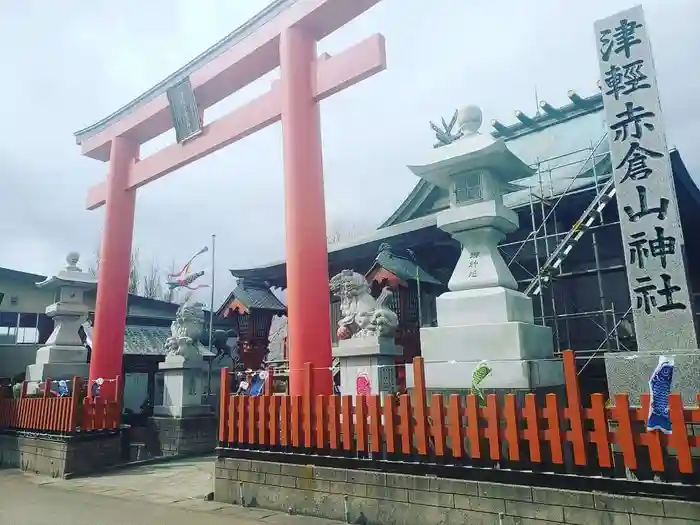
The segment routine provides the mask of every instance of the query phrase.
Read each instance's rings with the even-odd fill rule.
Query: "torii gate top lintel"
[[[290,5],[271,20],[265,20],[262,16],[268,16],[269,6],[230,35],[153,88],[103,120],[75,133],[77,144],[81,146],[82,154],[107,163],[110,157],[110,144],[113,137],[124,136],[142,144],[170,130],[173,126],[166,93],[167,89],[189,75],[201,111],[205,110],[279,66],[279,38],[284,30],[291,27],[301,26],[318,40],[330,35],[381,1],[379,0],[284,0],[275,3]]]

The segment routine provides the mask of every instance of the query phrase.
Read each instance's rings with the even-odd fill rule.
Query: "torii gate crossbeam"
[[[290,354],[290,390],[294,395],[304,392],[303,367],[308,361],[315,369],[312,393],[331,393],[330,369],[331,361],[330,315],[328,301],[328,270],[319,101],[384,69],[386,62],[384,39],[378,34],[334,57],[316,55],[316,43],[376,4],[380,0],[296,0],[289,8],[259,27],[228,50],[192,72],[189,77],[200,113],[276,67],[281,67],[281,79],[274,82],[269,92],[202,128],[198,136],[184,143],[171,145],[144,159],[139,159],[140,145],[174,127],[165,91],[122,115],[117,114],[76,135],[84,155],[109,163],[107,180],[89,189],[87,207],[92,210],[105,204],[106,210],[101,250],[90,379],[114,377],[121,374],[130,257],[133,232],[136,189],[249,135],[281,119],[283,128],[286,239]]]

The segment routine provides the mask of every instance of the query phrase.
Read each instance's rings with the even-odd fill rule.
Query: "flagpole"
[[[214,308],[215,288],[215,245],[216,235],[212,233],[211,246],[211,281],[210,286],[211,290],[210,303],[209,336],[208,347],[209,354],[208,379],[208,396],[211,396],[211,383],[212,361],[213,331]]]

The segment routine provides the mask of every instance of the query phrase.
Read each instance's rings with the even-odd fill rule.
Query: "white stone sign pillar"
[[[637,345],[640,352],[680,352],[687,354],[698,347],[692,306],[683,255],[683,237],[650,43],[642,6],[637,6],[596,22],[594,26],[603,97],[623,243],[626,254],[626,265]],[[629,392],[636,401],[640,392],[648,390],[646,384],[658,360],[654,355],[639,355],[634,359],[617,354],[605,356],[610,392]],[[680,370],[684,361],[691,360],[695,375],[700,364],[698,357],[689,356],[683,359],[676,358],[676,368]],[[689,396],[695,397],[695,386],[688,391]]]
[[[67,255],[67,267],[56,275],[36,285],[38,287],[54,290],[56,301],[46,308],[46,315],[54,320],[54,329],[43,347],[37,350],[35,364],[29,365],[26,371],[26,380],[32,382],[40,382],[49,378],[59,380],[64,379],[68,380],[75,376],[84,378],[88,376],[87,349],[83,344],[79,335],[79,329],[88,317],[88,308],[83,301],[83,295],[85,291],[96,287],[96,278],[80,269],[77,265],[79,260],[79,254],[74,252]]]
[[[450,291],[437,298],[438,327],[421,328],[421,350],[426,362],[426,383],[429,389],[444,391],[470,389],[473,370],[481,360],[488,360],[492,372],[481,385],[485,388],[513,391],[556,386],[563,384],[562,365],[553,359],[552,336],[550,328],[534,324],[531,298],[518,291],[516,282],[499,251],[498,244],[507,234],[518,228],[518,215],[504,205],[502,195],[511,181],[532,175],[532,170],[511,152],[502,140],[478,133],[481,122],[481,110],[473,105],[459,111],[458,121],[463,136],[448,145],[432,150],[423,162],[408,167],[418,176],[431,183],[449,190],[451,195],[451,208],[437,214],[437,225],[461,243],[462,252],[448,285]],[[407,369],[407,385],[412,386],[412,370]]]

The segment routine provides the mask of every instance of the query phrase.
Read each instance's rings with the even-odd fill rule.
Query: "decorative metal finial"
[[[438,141],[433,147],[438,148],[450,144],[463,136],[463,132],[459,131],[453,135],[452,131],[458,119],[458,112],[456,109],[448,125],[444,118],[441,119],[442,129],[431,121],[430,124],[432,130],[433,130]]]

